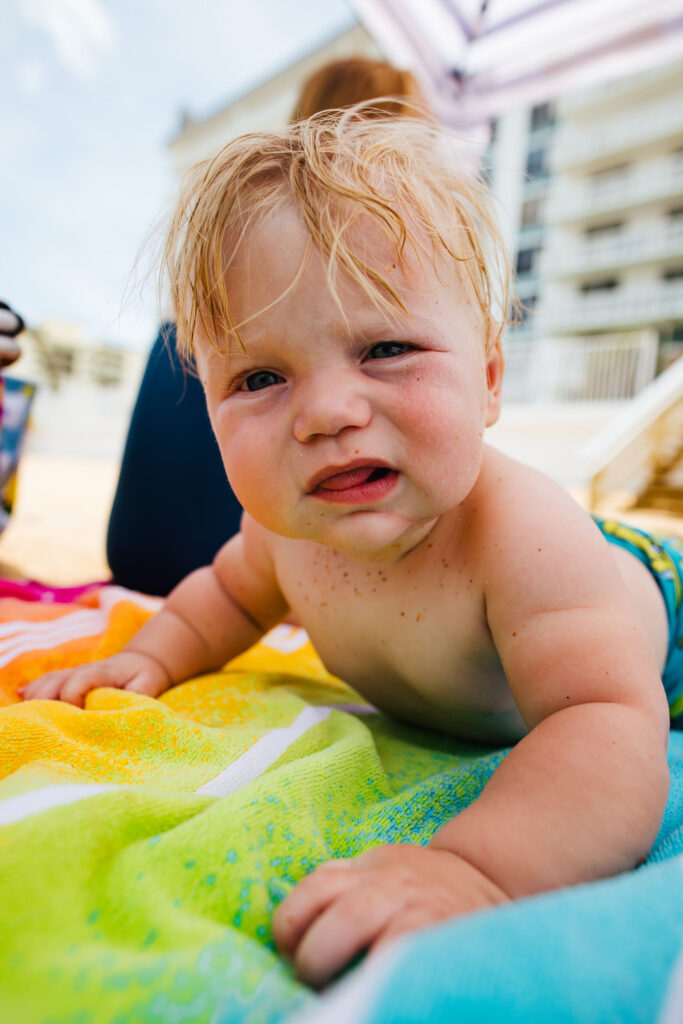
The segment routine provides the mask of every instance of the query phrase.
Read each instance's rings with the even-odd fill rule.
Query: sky
[[[201,118],[352,24],[353,16],[346,0],[1,0],[0,31],[0,297],[19,311],[30,326],[52,317],[79,323],[91,337],[134,347],[150,345],[158,318],[157,290],[148,275],[150,229],[168,202],[175,184],[165,146],[179,128],[181,109]]]

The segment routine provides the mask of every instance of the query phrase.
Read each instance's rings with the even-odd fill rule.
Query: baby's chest
[[[483,597],[475,575],[423,572],[392,574],[380,568],[335,567],[333,559],[321,559],[307,566],[300,562],[290,584],[283,585],[291,607],[305,628],[328,670],[348,682],[374,704],[388,712],[425,725],[449,731],[470,735],[478,729],[460,727],[469,715],[495,715],[513,704],[486,622]]]

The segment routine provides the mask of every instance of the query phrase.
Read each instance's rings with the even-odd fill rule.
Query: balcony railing
[[[664,88],[667,81],[673,83],[674,88],[680,79],[680,71],[678,66],[672,63],[669,67],[663,68],[659,66],[651,70],[616,78],[599,86],[564,95],[560,102],[560,116],[573,115],[593,111],[599,106],[614,106],[615,101],[623,103],[634,98],[640,98],[648,88]]]
[[[683,280],[662,281],[658,280],[596,292],[586,293],[576,292],[573,297],[563,301],[541,302],[537,316],[539,327],[542,331],[563,334],[577,332],[632,329],[683,318]]]
[[[550,277],[579,276],[592,272],[646,264],[683,256],[683,218],[677,217],[657,226],[643,230],[628,229],[589,238],[578,244],[557,244],[546,249],[543,257],[545,273]]]
[[[583,125],[579,128],[572,126],[558,131],[554,148],[552,162],[555,167],[573,166],[591,162],[605,156],[644,148],[658,139],[671,137],[675,138],[683,135],[683,104],[679,96],[658,102],[634,107],[626,114],[619,116],[605,117],[591,127]]]
[[[676,157],[660,161],[650,161],[627,168],[622,172],[596,179],[588,178],[582,180],[581,184],[560,185],[549,201],[548,218],[553,223],[570,222],[600,214],[626,209],[683,195],[683,158]]]
[[[597,338],[565,338],[533,342],[511,341],[505,350],[506,363],[504,391],[505,402],[580,402],[624,400],[640,392],[655,376],[658,342],[656,332],[646,331],[634,336],[604,336]]]

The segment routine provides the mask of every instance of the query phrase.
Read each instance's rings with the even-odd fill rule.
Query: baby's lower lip
[[[366,475],[353,471],[341,473],[316,487],[311,496],[317,499],[333,503],[354,504],[366,504],[380,500],[392,490],[398,479],[399,471],[378,467]]]

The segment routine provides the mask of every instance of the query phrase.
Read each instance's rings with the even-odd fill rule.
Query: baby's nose
[[[300,442],[304,443],[318,436],[335,436],[348,427],[361,428],[369,423],[372,413],[369,401],[354,388],[345,383],[340,377],[322,382],[313,383],[301,393],[293,425],[294,436]]]

